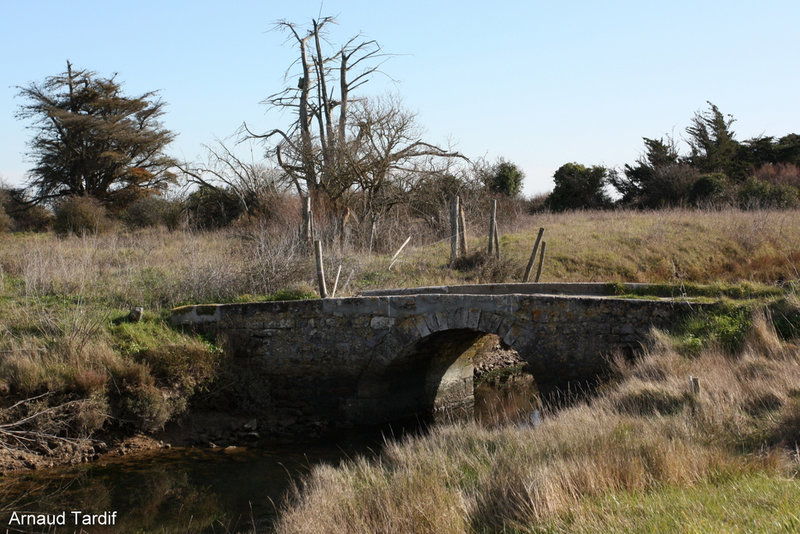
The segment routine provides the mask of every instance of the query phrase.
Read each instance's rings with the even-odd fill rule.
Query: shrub
[[[60,202],[55,209],[54,229],[60,234],[67,234],[102,233],[110,228],[110,223],[106,211],[101,202],[92,197],[84,196],[71,196]]]
[[[493,172],[486,184],[490,192],[501,194],[510,197],[516,197],[520,193],[524,176],[524,172],[516,165],[512,163],[501,160],[493,167]]]
[[[26,205],[12,212],[12,216],[15,224],[16,231],[47,232],[53,224],[54,218],[53,212],[41,206],[35,205]]]
[[[686,163],[675,163],[656,168],[650,181],[645,188],[641,202],[642,207],[656,208],[667,206],[677,206],[684,205],[688,199],[692,188],[698,178],[698,171]]]
[[[122,412],[121,417],[126,422],[133,423],[136,427],[146,431],[155,431],[161,429],[174,412],[169,405],[168,400],[159,388],[152,385],[144,385],[134,390],[128,391],[121,403]]]
[[[52,212],[40,206],[29,203],[26,198],[25,190],[4,187],[0,184],[0,220],[4,211],[7,216],[8,230],[21,231],[44,231],[48,230],[52,222],[53,217]]]
[[[126,209],[123,215],[123,220],[128,226],[136,228],[150,227],[162,225],[172,229],[178,228],[179,224],[181,212],[181,206],[176,203],[158,196],[147,196],[139,199],[131,203]]]
[[[702,311],[691,316],[680,326],[680,337],[682,348],[687,354],[697,354],[702,349],[710,345],[716,344],[727,351],[733,352],[741,348],[753,323],[751,311],[745,307],[729,307],[721,306],[711,311]]]
[[[724,174],[718,173],[701,175],[693,185],[689,194],[689,201],[694,205],[701,205],[705,204],[718,205],[726,200],[726,192],[728,188],[727,178]]]
[[[13,225],[13,222],[10,216],[6,212],[1,202],[0,203],[0,233],[7,232],[11,230]],[[3,199],[0,197],[0,201]]]
[[[573,209],[587,209],[606,208],[611,206],[611,200],[606,191],[606,187],[609,183],[609,177],[612,171],[606,167],[597,165],[590,167],[575,163],[569,163],[562,165],[553,175],[555,186],[548,199],[548,207],[555,211],[561,211]]]
[[[791,185],[778,183],[774,184],[751,177],[740,186],[737,192],[737,199],[740,206],[745,209],[762,208],[788,208],[797,207],[800,202],[800,191],[795,187]]]
[[[190,220],[191,225],[196,228],[205,229],[215,229],[227,226],[236,220],[242,215],[244,208],[239,198],[230,190],[214,188],[203,185],[189,195],[185,204]]]

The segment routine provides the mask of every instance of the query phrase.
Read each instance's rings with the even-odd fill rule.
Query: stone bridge
[[[595,378],[605,368],[606,356],[616,351],[629,354],[641,349],[652,327],[667,327],[699,305],[683,301],[630,299],[601,296],[612,288],[605,284],[504,284],[375,291],[359,297],[238,304],[184,306],[173,311],[172,324],[217,334],[226,348],[237,407],[258,415],[263,426],[299,428],[316,426],[321,428],[373,424],[473,402],[473,358],[480,338],[493,333],[522,356],[540,388],[545,390]]]

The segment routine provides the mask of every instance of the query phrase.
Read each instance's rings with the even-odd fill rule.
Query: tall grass
[[[427,435],[387,443],[379,460],[354,459],[339,467],[319,466],[296,487],[280,518],[277,532],[539,532],[605,531],[597,521],[597,503],[609,498],[647,500],[649,495],[678,495],[690,488],[707,488],[730,481],[792,477],[798,472],[797,445],[800,439],[800,355],[796,346],[781,340],[764,316],[757,316],[743,348],[733,354],[720,347],[710,347],[690,358],[676,352],[677,341],[657,332],[654,348],[635,362],[616,361],[616,381],[597,396],[561,411],[548,413],[540,427],[508,427],[490,430],[471,424],[437,427]],[[696,395],[689,390],[688,375],[700,377],[701,391]],[[651,513],[649,527],[666,521]],[[797,517],[776,518],[796,525]],[[637,527],[648,532],[647,524]]]

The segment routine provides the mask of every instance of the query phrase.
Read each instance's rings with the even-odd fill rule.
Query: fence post
[[[459,236],[461,256],[465,256],[468,254],[468,250],[466,236],[466,226],[465,215],[462,202],[461,204],[459,197]]]
[[[320,240],[315,240],[314,242],[318,284],[321,298],[328,298],[327,290],[325,280],[324,268],[322,256],[322,248]]]
[[[493,251],[496,233],[496,211],[497,203],[496,199],[492,199],[491,204],[490,218],[489,231],[489,241],[488,246],[487,253],[490,257],[493,253]]]
[[[544,258],[545,258],[546,242],[542,241],[541,245],[542,245],[536,277],[534,282],[538,283],[540,278],[543,266]]]
[[[544,232],[544,228],[540,227],[538,233],[533,249],[524,273],[523,282],[528,283],[532,269],[535,262],[536,258],[537,251]]]
[[[458,256],[459,248],[459,196],[454,196],[451,201],[450,208],[450,220],[451,242],[450,267],[453,266]]]

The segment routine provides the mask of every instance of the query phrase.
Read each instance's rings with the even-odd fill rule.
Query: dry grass
[[[765,472],[770,476],[793,476],[799,467],[793,453],[800,438],[800,354],[797,347],[780,340],[764,317],[760,317],[741,352],[734,355],[712,348],[691,359],[677,353],[674,341],[660,333],[654,348],[637,362],[618,361],[616,384],[591,400],[549,415],[539,428],[508,427],[490,430],[473,425],[438,426],[427,435],[389,443],[378,461],[355,459],[336,469],[328,466],[318,467],[301,484],[279,520],[278,532],[424,532],[575,531],[598,531],[595,502],[607,496],[635,494],[645,496],[675,488],[691,488],[719,480],[738,479]],[[700,377],[701,392],[696,395],[689,392],[688,375]]]
[[[184,303],[253,300],[288,287],[313,288],[316,280],[312,259],[298,242],[293,228],[289,231],[274,223],[238,226],[214,232],[169,231],[158,228],[77,236],[73,235],[0,233],[0,401],[7,403],[45,391],[60,391],[74,399],[100,399],[91,406],[108,406],[107,416],[139,428],[154,428],[185,407],[191,391],[214,376],[215,352],[195,339],[173,337],[162,318],[167,309]],[[330,278],[342,266],[338,296],[355,295],[362,289],[472,282],[519,281],[539,225],[546,227],[547,255],[542,281],[753,282],[768,283],[797,279],[800,262],[800,211],[702,211],[674,210],[656,212],[584,212],[530,216],[508,213],[500,220],[502,259],[478,261],[459,270],[447,269],[449,244],[439,228],[413,234],[423,223],[398,220],[380,238],[382,250],[394,251],[412,231],[412,240],[392,270],[388,270],[390,254],[371,253],[338,243],[325,246],[325,263]],[[704,421],[714,429],[729,425],[726,435],[747,436],[736,445],[745,448],[771,431],[756,428],[741,434],[739,426],[780,414],[788,421],[800,421],[800,413],[784,414],[797,404],[791,391],[769,389],[775,367],[788,365],[781,343],[770,348],[766,337],[757,342],[758,350],[742,357],[736,372],[768,377],[749,380],[750,402],[723,416],[683,396],[686,370],[671,382],[643,382],[620,399],[608,415],[611,426],[641,419],[630,406],[644,406],[657,417],[679,417],[687,410],[696,409],[695,423]],[[505,489],[493,487],[488,475],[477,476],[488,500],[481,504],[471,492],[435,496],[425,506],[458,510],[440,528],[462,528],[456,517],[473,517],[478,509],[502,505]],[[137,304],[154,313],[133,335],[110,324]],[[99,408],[75,421],[75,428],[87,433],[108,420]],[[471,252],[485,247],[482,222],[473,220],[468,230]],[[717,450],[702,444],[698,472],[717,461]],[[474,434],[512,451],[517,446],[501,432],[493,438],[476,429]],[[559,498],[548,498],[546,504],[531,504],[509,517],[529,517],[529,510],[558,507]],[[532,495],[544,491],[527,476],[521,479],[529,502],[537,503]],[[539,463],[540,451],[530,444],[526,458]],[[595,458],[599,469],[612,469],[608,459]],[[423,482],[410,479],[404,483],[418,491]],[[640,366],[659,367],[661,358]],[[390,499],[395,487],[389,485],[384,498]],[[609,487],[627,487],[622,479]],[[409,509],[397,515],[419,516]],[[406,507],[424,506],[410,501]]]
[[[546,227],[547,254],[542,281],[696,282],[701,283],[750,281],[772,283],[800,278],[800,211],[707,211],[671,210],[655,212],[581,212],[518,217],[505,223],[504,232],[518,231],[501,237],[502,259],[479,262],[471,268],[448,270],[449,243],[445,240],[430,244],[412,235],[412,241],[390,272],[388,255],[372,254],[336,244],[326,247],[325,258],[329,277],[342,265],[341,295],[350,295],[366,288],[520,280],[539,225]],[[151,229],[128,233],[57,237],[52,234],[0,234],[0,271],[8,296],[34,297],[76,295],[117,309],[140,304],[152,309],[169,308],[183,303],[236,300],[245,295],[264,295],[292,285],[315,286],[315,271],[310,257],[298,243],[295,233],[267,225],[205,233]],[[487,242],[484,236],[469,238],[470,251],[481,251]],[[383,236],[397,248],[407,235]],[[483,233],[474,224],[469,233]]]

